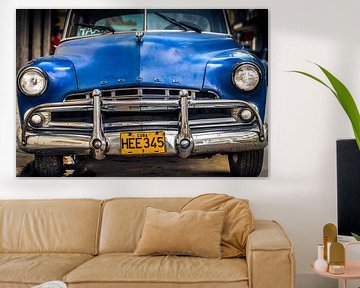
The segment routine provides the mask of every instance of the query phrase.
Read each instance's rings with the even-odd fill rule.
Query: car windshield
[[[146,9],[82,9],[73,9],[70,14],[67,27],[65,37],[82,37],[114,32],[115,33],[120,32],[143,31],[189,31],[204,32],[227,33],[226,21],[222,10],[208,9]],[[145,28],[145,18],[147,23]]]

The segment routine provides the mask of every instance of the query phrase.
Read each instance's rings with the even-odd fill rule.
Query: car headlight
[[[18,86],[22,93],[23,93],[28,96],[38,96],[40,95],[46,90],[47,86],[47,78],[45,74],[41,69],[34,67],[30,67],[23,70],[18,77]]]
[[[241,90],[246,92],[250,92],[256,88],[260,81],[261,77],[260,69],[254,64],[246,63],[242,64],[241,64],[234,69],[232,77],[233,82],[236,87]]]

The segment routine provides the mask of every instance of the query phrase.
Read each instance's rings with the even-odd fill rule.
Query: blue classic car
[[[186,158],[196,155],[209,157],[219,153],[228,155],[230,171],[235,176],[258,176],[262,168],[264,149],[267,144],[267,127],[264,121],[267,88],[265,67],[257,57],[241,49],[230,33],[226,12],[222,10],[167,10],[144,9],[140,10],[70,10],[67,17],[63,37],[53,56],[39,58],[28,63],[18,74],[17,80],[19,109],[21,124],[18,134],[18,145],[24,151],[35,154],[34,166],[38,175],[45,176],[61,175],[63,171],[63,155],[79,157],[89,155],[101,161],[108,155],[127,157],[144,155],[175,156]]]

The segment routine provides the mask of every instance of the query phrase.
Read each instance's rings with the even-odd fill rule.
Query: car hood
[[[65,57],[71,61],[75,68],[79,91],[87,91],[99,87],[103,89],[122,86],[176,86],[186,88],[201,89],[203,82],[207,62],[215,55],[225,51],[239,48],[238,44],[228,35],[187,32],[169,32],[165,33],[145,32],[142,37],[136,37],[135,33],[110,34],[99,36],[63,41],[56,51],[56,55]]]

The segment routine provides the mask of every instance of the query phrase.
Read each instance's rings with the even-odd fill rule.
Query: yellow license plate
[[[120,133],[120,153],[123,155],[132,155],[151,154],[166,153],[165,136],[165,132],[161,131],[155,132],[150,132],[142,131],[140,132],[132,132]]]

